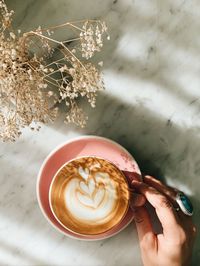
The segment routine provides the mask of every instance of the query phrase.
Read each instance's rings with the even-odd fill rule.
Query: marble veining
[[[103,69],[106,87],[106,91],[99,95],[96,110],[83,105],[90,118],[86,128],[81,129],[63,124],[62,115],[54,124],[44,125],[39,133],[34,133],[26,129],[23,136],[14,144],[0,144],[0,265],[34,265],[101,266],[105,265],[142,266],[136,232],[133,224],[115,237],[106,240],[91,243],[74,240],[63,236],[48,224],[40,211],[37,203],[35,190],[37,174],[44,159],[55,146],[73,137],[83,134],[94,134],[111,138],[123,145],[133,154],[143,171],[163,179],[168,183],[177,187],[190,195],[194,205],[194,220],[199,226],[200,212],[200,198],[199,194],[200,180],[200,130],[200,40],[199,1],[171,0],[162,1],[156,0],[149,1],[143,0],[87,0],[83,1],[77,0],[48,0],[44,1],[34,0],[7,0],[8,6],[16,10],[14,24],[23,31],[39,25],[49,26],[69,20],[85,18],[102,18],[106,21],[110,30],[111,41],[106,43],[103,53],[97,56],[96,61],[100,58],[105,62]],[[200,258],[200,240],[198,236],[194,252],[193,265],[198,265]]]

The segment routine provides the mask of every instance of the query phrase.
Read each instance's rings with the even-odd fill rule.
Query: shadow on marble
[[[126,103],[122,100],[102,92],[98,97],[97,106],[94,110],[86,107],[89,116],[89,120],[85,129],[77,129],[80,134],[90,134],[102,136],[110,138],[116,141],[125,147],[133,155],[144,173],[153,175],[160,179],[168,181],[170,180],[173,185],[191,195],[193,201],[195,212],[194,219],[197,225],[199,224],[200,209],[199,192],[197,188],[200,184],[199,180],[200,170],[199,166],[200,162],[199,156],[200,144],[198,137],[198,130],[193,129],[189,130],[179,127],[168,119],[163,119],[156,114],[147,109],[141,102],[133,106]],[[64,124],[60,129],[63,134],[67,129]],[[196,247],[200,246],[200,239],[198,236]],[[199,259],[199,252],[194,258],[195,260]],[[56,131],[56,124],[52,126]]]
[[[185,84],[180,82],[177,77],[182,75],[181,70],[186,71],[183,64],[187,67],[187,73],[193,74],[198,72],[199,65],[194,63],[199,57],[199,41],[198,34],[200,24],[198,18],[194,16],[184,7],[185,1],[180,4],[174,4],[174,1],[161,1],[156,3],[155,7],[155,15],[150,14],[146,16],[142,15],[142,9],[137,11],[137,5],[130,6],[124,14],[119,15],[119,19],[118,24],[113,24],[108,20],[108,25],[114,33],[110,43],[106,44],[105,54],[109,55],[105,59],[105,66],[112,70],[117,74],[128,76],[132,79],[140,80],[144,82],[150,82],[175,97],[185,102],[186,106],[194,105],[195,109],[199,112],[200,106],[200,97],[191,94],[193,85],[191,81],[191,87],[185,87]],[[130,51],[131,47],[127,46],[127,51],[124,50],[120,40],[120,35],[126,32],[133,37],[135,35],[136,46],[142,41],[145,48],[141,45],[140,49],[144,52],[138,55],[137,51],[134,52],[134,42],[129,36],[126,41],[132,43],[133,52]],[[149,40],[142,35],[138,37],[138,32],[143,32],[149,36]],[[113,8],[114,12],[119,8]],[[120,7],[124,5],[121,2]]]
[[[128,261],[124,257],[123,251],[113,258],[109,249],[109,245],[112,245],[113,251],[117,250],[122,240],[124,244],[124,249],[128,250],[134,249],[134,244],[137,245],[137,239],[136,232],[132,224],[118,235],[106,240],[94,242],[84,242],[72,239],[64,236],[55,230],[44,218],[40,210],[36,199],[35,188],[37,169],[36,169],[31,173],[29,168],[20,168],[17,163],[13,162],[10,166],[10,161],[3,158],[1,161],[5,168],[6,169],[12,166],[12,171],[16,175],[13,177],[7,177],[3,174],[0,180],[2,184],[1,188],[0,205],[0,215],[1,221],[8,221],[3,223],[5,228],[1,228],[2,232],[0,239],[0,246],[2,253],[4,252],[16,257],[18,260],[23,259],[24,261],[28,261],[27,265],[59,265],[50,261],[45,257],[40,255],[38,250],[38,255],[28,250],[23,244],[31,239],[33,247],[41,249],[45,248],[44,242],[47,246],[52,242],[56,249],[59,245],[60,252],[65,258],[65,262],[67,262],[70,252],[76,252],[75,257],[79,254],[85,254],[88,256],[92,256],[98,261],[98,265],[104,265],[103,259],[106,254],[106,259],[111,266],[118,265],[117,262],[120,262],[122,266],[124,261]],[[16,247],[15,244],[15,239],[12,246],[5,241],[7,233],[12,238],[18,239]],[[74,260],[74,265],[81,265],[80,261],[76,263]],[[22,152],[18,157],[22,156],[22,160],[25,159]],[[13,225],[18,229],[13,230]],[[36,163],[34,157],[34,161],[29,163]],[[65,248],[67,254],[63,253]],[[62,265],[68,265],[63,262]],[[32,148],[30,144],[28,148]],[[54,252],[57,254],[58,250]]]
[[[199,19],[188,12],[189,1],[181,1],[177,4],[172,1],[152,1],[152,8],[154,8],[154,15],[142,14],[143,10],[138,6],[137,1],[106,1],[101,1],[103,9],[88,10],[87,5],[92,5],[93,0],[89,0],[82,10],[81,18],[87,16],[106,18],[111,34],[111,41],[106,45],[101,57],[97,56],[95,60],[103,59],[107,68],[115,72],[116,76],[120,73],[131,78],[134,86],[134,78],[154,84],[184,102],[188,106],[194,105],[199,111],[199,99],[192,95],[189,88],[184,88],[173,74],[174,69],[178,69],[184,57],[190,56],[194,58],[199,56]],[[98,98],[96,110],[85,109],[90,117],[86,128],[82,130],[76,129],[80,134],[93,134],[108,137],[120,143],[131,152],[139,164],[143,172],[154,175],[163,180],[172,180],[176,186],[190,193],[195,209],[194,221],[199,225],[200,210],[199,191],[200,183],[199,179],[200,171],[200,162],[199,155],[200,145],[198,133],[198,128],[189,129],[178,127],[170,118],[161,118],[158,113],[154,113],[144,106],[142,102],[131,105],[116,97],[102,93]],[[120,38],[126,33],[135,36],[135,40],[147,41],[148,44],[142,54],[130,56],[129,52],[124,56],[120,49],[131,39],[127,38],[126,43],[120,43]],[[26,9],[24,20],[20,18],[19,22],[24,28],[31,23],[39,25],[43,21],[46,5],[39,10],[37,17],[33,10]],[[50,126],[53,130],[60,131],[65,134],[69,128],[57,121],[54,125]],[[25,226],[36,229],[42,232],[46,223],[38,225],[32,221],[26,221]],[[200,244],[200,237],[198,237],[194,257],[194,265],[196,266],[200,259],[200,252],[198,248]],[[63,15],[69,2],[65,0],[66,4],[62,11],[62,15],[56,17],[50,12],[52,18],[51,23],[63,21]],[[197,71],[191,59],[186,62],[189,73]],[[51,235],[47,231],[45,237],[55,241],[56,232]],[[94,243],[82,245],[82,251],[87,252],[88,246],[99,245]],[[4,210],[3,215],[17,217],[17,210],[12,213],[8,213]],[[141,38],[137,34],[143,31],[149,36],[145,39]],[[71,8],[77,11],[77,1],[71,1]],[[177,62],[173,60],[174,52],[178,54],[182,53],[182,57],[177,57]],[[22,201],[20,193],[16,197],[16,204]],[[29,192],[34,186],[34,182],[27,184]],[[20,0],[19,8],[24,9],[23,5],[24,1]],[[76,11],[68,15],[76,18]],[[35,1],[34,6],[38,6],[40,1]],[[18,1],[8,1],[10,5]],[[56,8],[53,4],[50,11]],[[120,238],[126,233],[122,232]],[[105,253],[101,252],[102,258]],[[152,37],[149,33],[153,32]],[[115,241],[111,239],[106,241]],[[38,217],[42,219],[38,213]]]
[[[21,257],[30,263],[28,264],[31,265],[40,265],[45,266],[50,265],[48,264],[42,260],[36,258],[30,254],[26,253],[25,251],[21,252],[20,248],[16,246],[12,245],[0,240],[0,246],[1,252],[4,252],[12,254],[16,257]],[[0,258],[0,264],[2,265],[7,265],[7,263],[5,264],[5,260],[3,263]]]
[[[25,5],[23,0],[7,0],[8,6],[16,11],[14,19],[14,25],[16,28],[20,27],[25,30],[42,25],[52,25],[66,21],[66,19],[71,20],[86,18],[100,18],[106,20],[111,36],[111,41],[106,43],[101,54],[96,57],[94,61],[105,59],[105,65],[111,66],[116,72],[121,71],[127,75],[134,76],[143,80],[148,80],[177,95],[185,100],[190,104],[198,100],[187,92],[176,82],[176,78],[172,77],[174,72],[174,68],[178,68],[178,63],[173,61],[174,53],[183,53],[183,57],[190,55],[198,58],[199,52],[199,41],[198,36],[200,21],[190,12],[190,9],[185,1],[175,3],[171,0],[165,1],[153,1],[149,4],[145,3],[140,5],[136,2],[112,0],[106,1],[97,1],[95,6],[93,0],[88,0],[83,3],[79,0],[74,1],[60,0],[55,4],[50,0],[42,2],[38,0],[34,1],[28,0]],[[126,32],[133,37],[135,34],[137,40],[143,41],[143,35],[138,37],[138,33],[144,32],[144,34],[152,33],[146,41],[148,44],[141,57],[127,53],[126,58],[119,54],[118,46],[121,38]],[[189,61],[190,67],[188,71],[193,72],[193,62]],[[62,34],[59,38],[64,39]],[[127,37],[127,42],[131,39]],[[61,12],[58,17],[58,11]],[[81,13],[77,11],[81,9]],[[93,7],[89,9],[88,6]]]

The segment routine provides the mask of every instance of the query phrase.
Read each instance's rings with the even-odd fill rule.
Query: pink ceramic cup
[[[129,209],[122,221],[118,225],[106,232],[101,234],[96,235],[92,235],[86,236],[77,234],[70,231],[65,228],[57,221],[52,212],[50,207],[49,200],[49,191],[52,180],[59,168],[67,162],[73,159],[78,157],[89,156],[93,156],[100,157],[106,159],[116,165],[126,176],[128,181],[131,181],[133,179],[141,179],[141,173],[138,166],[136,162],[130,153],[119,144],[111,140],[102,137],[94,136],[83,136],[69,140],[53,150],[47,157],[42,165],[38,175],[37,184],[37,196],[39,205],[42,212],[49,223],[55,228],[62,233],[67,236],[78,239],[83,240],[98,240],[107,238],[112,236],[116,234],[122,230],[132,221],[133,217],[131,209]]]

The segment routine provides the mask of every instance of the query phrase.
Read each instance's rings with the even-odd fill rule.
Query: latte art
[[[127,210],[129,197],[128,186],[122,173],[112,164],[102,159],[91,157],[83,157],[72,161],[65,165],[59,172],[55,178],[51,188],[50,198],[52,209],[59,222],[70,230],[82,234],[96,234],[101,233],[109,229],[118,223],[123,217]]]
[[[97,172],[94,177],[90,177],[85,181],[81,181],[77,178],[71,179],[66,186],[65,191],[65,203],[67,207],[71,214],[78,219],[85,220],[96,223],[101,222],[107,218],[115,206],[117,194],[117,189],[114,183],[110,178],[108,174],[104,173]]]

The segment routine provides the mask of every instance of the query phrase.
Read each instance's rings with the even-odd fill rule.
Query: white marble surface
[[[200,183],[200,101],[200,4],[198,0],[189,1],[181,0],[150,1],[146,0],[84,0],[34,0],[8,0],[8,6],[16,9],[15,24],[23,30],[42,24],[49,25],[73,19],[101,17],[107,21],[110,30],[111,40],[105,47],[102,57],[105,63],[104,68],[106,91],[99,96],[97,107],[94,111],[87,107],[90,119],[86,128],[82,130],[75,127],[66,127],[60,118],[54,125],[43,126],[39,133],[35,133],[25,130],[24,135],[14,144],[0,144],[0,265],[36,265],[97,266],[109,265],[140,266],[141,262],[136,232],[133,224],[116,236],[107,240],[91,243],[74,240],[65,237],[53,229],[47,222],[41,213],[37,204],[35,188],[37,173],[44,159],[55,146],[72,137],[84,134],[95,134],[111,138],[122,144],[134,155],[143,171],[157,176],[163,179],[188,193],[193,200],[195,208],[195,222],[199,226],[200,212],[200,195],[199,191]],[[199,265],[200,257],[200,240],[198,236],[194,252],[193,265]]]

